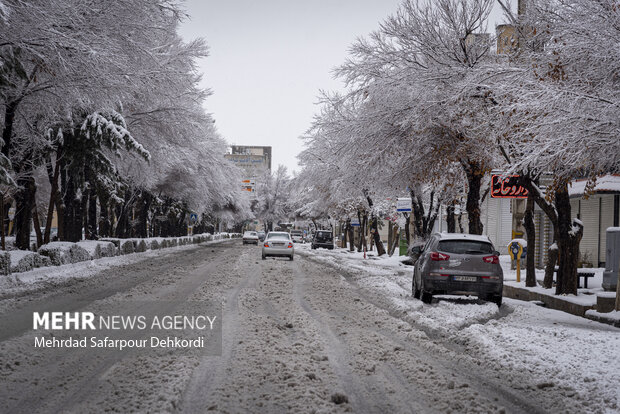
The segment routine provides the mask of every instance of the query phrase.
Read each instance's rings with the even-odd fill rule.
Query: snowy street
[[[136,254],[90,273],[76,265],[65,265],[63,278],[39,278],[11,289],[0,291],[0,320],[4,328],[0,335],[0,411],[13,413],[82,412],[369,412],[524,412],[618,412],[619,361],[611,351],[620,348],[620,329],[508,299],[502,307],[466,298],[444,298],[428,306],[410,297],[411,268],[396,263],[394,267],[356,266],[338,258],[339,252],[315,251],[297,244],[295,260],[276,259],[260,260],[260,248],[235,241],[170,249],[153,254]],[[189,301],[221,301],[223,314],[222,355],[193,355],[171,351],[162,356],[139,352],[103,355],[80,349],[34,350],[29,330],[33,310],[66,307],[76,302],[89,309],[114,308],[127,299],[176,303],[181,308]]]

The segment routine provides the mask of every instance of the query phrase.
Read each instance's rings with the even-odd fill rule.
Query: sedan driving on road
[[[243,244],[258,244],[259,240],[258,233],[255,231],[246,231],[243,235]]]
[[[501,307],[503,284],[503,272],[499,262],[499,253],[495,249],[487,236],[483,236],[455,233],[436,233],[429,240],[423,248],[414,266],[412,286],[412,293],[415,298],[421,298],[424,303],[431,303],[434,294],[452,294],[475,295],[484,300],[491,301]]]
[[[291,237],[294,243],[303,243],[303,232],[304,231],[295,229],[290,231]]]
[[[289,257],[289,260],[293,260],[294,252],[294,246],[290,234],[286,232],[269,232],[264,240],[262,250],[262,259],[265,260],[269,256],[280,256]]]

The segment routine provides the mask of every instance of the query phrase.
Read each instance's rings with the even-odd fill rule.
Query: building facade
[[[251,193],[256,193],[257,181],[266,171],[271,172],[272,146],[243,146],[231,145],[229,153],[225,154],[225,158],[241,168],[245,173],[241,183],[242,189]]]

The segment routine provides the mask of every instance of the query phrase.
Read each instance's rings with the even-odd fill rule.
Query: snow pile
[[[144,252],[147,250],[147,246],[145,241],[144,240],[140,240],[137,244],[135,251],[139,253]]]
[[[242,236],[238,234],[232,234],[226,233],[213,235],[204,233],[192,236],[167,238],[157,237],[142,239],[127,239],[109,238],[98,240],[83,240],[76,243],[68,242],[52,242],[40,247],[37,252],[18,250],[13,250],[6,252],[0,252],[0,275],[7,275],[11,273],[20,273],[29,271],[35,268],[49,266],[58,266],[120,255],[145,252],[149,250],[156,250],[169,247],[184,246],[215,240],[223,240]]]
[[[9,252],[0,252],[0,275],[6,275],[10,274],[10,270],[11,258]]]
[[[122,255],[130,254],[135,252],[135,245],[133,240],[129,240],[122,242],[120,251]]]
[[[14,250],[7,252],[9,255],[9,264],[11,273],[30,271],[34,268],[42,267],[51,265],[51,261],[49,257],[43,256],[31,251]]]
[[[116,246],[112,242],[92,240],[83,240],[76,243],[79,246],[86,250],[89,254],[92,259],[97,259],[103,257],[112,257],[117,255],[117,251]]]
[[[51,242],[39,248],[38,253],[43,256],[47,256],[50,260],[52,265],[58,266],[64,264],[71,263],[75,263],[91,259],[91,257],[87,250],[75,243],[67,242]]]

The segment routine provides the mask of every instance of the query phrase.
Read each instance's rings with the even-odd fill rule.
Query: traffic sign
[[[412,199],[410,198],[399,198],[398,197],[396,206],[398,212],[411,212],[412,210]]]
[[[359,219],[353,218],[355,219],[351,219],[350,225],[354,227],[356,226],[360,226],[360,224]]]
[[[190,216],[190,222],[194,224],[195,223],[198,221],[198,215],[195,213],[191,213]]]

